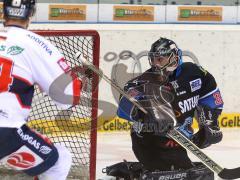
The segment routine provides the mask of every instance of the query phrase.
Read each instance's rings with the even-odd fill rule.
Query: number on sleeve
[[[218,91],[214,93],[213,96],[215,100],[215,104],[218,105],[224,104],[223,103],[223,101],[221,95],[219,91]]]

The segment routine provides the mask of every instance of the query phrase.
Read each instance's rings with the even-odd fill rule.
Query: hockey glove
[[[221,141],[223,136],[221,131],[220,131],[219,127],[213,126],[205,126],[199,130],[193,137],[193,141],[198,147],[202,149],[208,147],[212,144],[215,144]]]
[[[193,136],[192,140],[198,147],[202,149],[207,147],[211,145],[211,144],[215,144],[221,141],[223,136],[223,135],[218,125],[218,121],[217,119],[221,112],[221,110],[213,109],[211,109],[205,106],[201,106],[197,107],[198,120],[199,126],[199,131]]]

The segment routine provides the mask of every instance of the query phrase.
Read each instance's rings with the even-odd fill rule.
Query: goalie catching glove
[[[208,147],[212,144],[215,144],[221,141],[223,136],[218,124],[218,117],[221,113],[221,110],[219,109],[211,109],[206,106],[198,106],[197,109],[198,118],[199,130],[193,137],[192,140],[198,147],[202,149]]]

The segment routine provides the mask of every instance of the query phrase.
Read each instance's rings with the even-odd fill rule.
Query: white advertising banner
[[[119,23],[123,22],[130,23],[165,23],[165,10],[166,6],[162,6],[144,5],[122,5],[114,4],[116,5],[110,4],[99,4],[99,22],[110,22]]]
[[[221,23],[225,23],[230,24],[230,23],[234,24],[237,23],[237,6],[203,6],[183,5],[167,5],[166,8],[166,22],[169,23]]]

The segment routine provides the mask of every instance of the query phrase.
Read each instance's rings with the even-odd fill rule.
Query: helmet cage
[[[171,53],[165,53],[164,55],[160,55],[162,54],[158,52],[149,52],[148,54],[149,64],[152,66],[150,67],[155,67],[155,69],[157,69],[161,71],[165,70],[168,71],[174,71],[177,67],[179,63],[180,55],[179,57],[178,53],[174,53],[177,52],[179,52],[178,51],[177,49],[175,52],[173,51],[169,52]],[[153,64],[154,59],[156,58],[160,58],[163,57],[168,57],[168,60],[166,64],[162,66],[158,65],[157,66]]]

